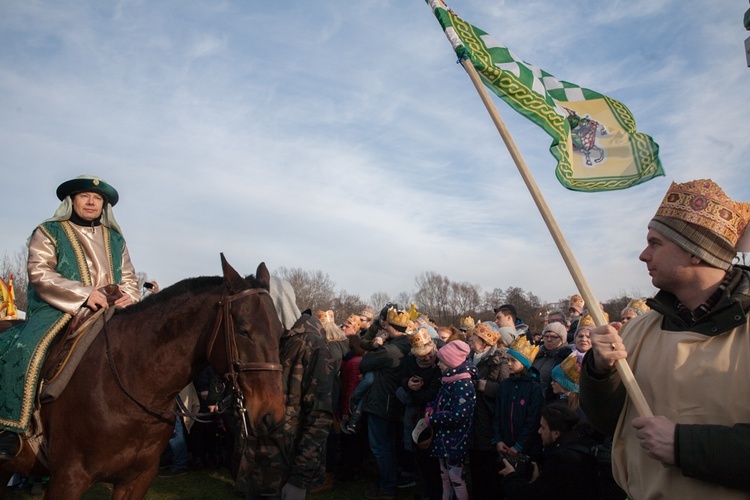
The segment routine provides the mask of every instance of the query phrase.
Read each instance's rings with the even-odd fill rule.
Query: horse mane
[[[169,301],[176,297],[186,294],[200,294],[217,287],[224,285],[224,279],[220,276],[203,276],[184,279],[154,294],[151,294],[139,302],[123,309],[118,309],[117,314],[126,314],[135,313]],[[252,287],[256,286],[257,282],[253,274],[245,277],[246,281],[250,281]]]

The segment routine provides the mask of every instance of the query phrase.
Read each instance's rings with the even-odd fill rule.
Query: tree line
[[[436,272],[423,272],[415,277],[415,292],[401,292],[395,296],[379,291],[364,299],[345,290],[336,290],[336,285],[327,274],[319,270],[309,271],[299,268],[280,267],[272,274],[290,282],[295,291],[297,304],[300,310],[333,310],[338,322],[342,322],[351,314],[358,314],[367,306],[379,311],[388,304],[396,304],[405,310],[413,302],[419,311],[426,314],[438,325],[458,325],[460,317],[471,316],[476,321],[492,321],[495,316],[494,309],[505,303],[515,305],[519,317],[534,331],[540,331],[550,310],[558,308],[567,311],[568,297],[562,298],[554,302],[544,302],[535,294],[520,287],[495,288],[491,291],[483,291],[479,286],[466,282],[454,281]],[[6,281],[13,274],[17,309],[26,311],[28,278],[26,268],[27,252],[23,249],[11,255],[5,253],[0,260],[0,276]],[[632,298],[644,298],[638,291],[628,292],[603,303],[604,310],[612,320],[619,320],[620,312]],[[735,264],[750,265],[750,253],[738,253]]]

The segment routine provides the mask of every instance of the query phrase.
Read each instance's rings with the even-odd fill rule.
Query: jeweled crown
[[[679,184],[673,182],[656,212],[656,216],[665,216],[691,223],[709,230],[725,239],[732,247],[736,247],[739,240],[750,222],[750,203],[736,202],[730,199],[718,185],[709,179],[702,179]]]

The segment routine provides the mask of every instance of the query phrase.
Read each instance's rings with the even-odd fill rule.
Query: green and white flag
[[[614,99],[571,83],[559,80],[545,71],[525,62],[485,32],[461,19],[440,0],[426,0],[443,28],[458,57],[469,59],[480,75],[485,85],[514,109],[544,129],[553,139],[550,151],[558,162],[556,173],[558,180],[568,189],[588,192],[624,189],[664,174],[658,155],[659,147],[650,136],[637,132],[634,118],[626,106]]]

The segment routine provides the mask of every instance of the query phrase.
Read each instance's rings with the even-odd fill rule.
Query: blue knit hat
[[[551,373],[552,379],[569,392],[579,393],[579,389],[580,369],[577,356],[575,352],[573,352],[560,364],[554,367]]]

